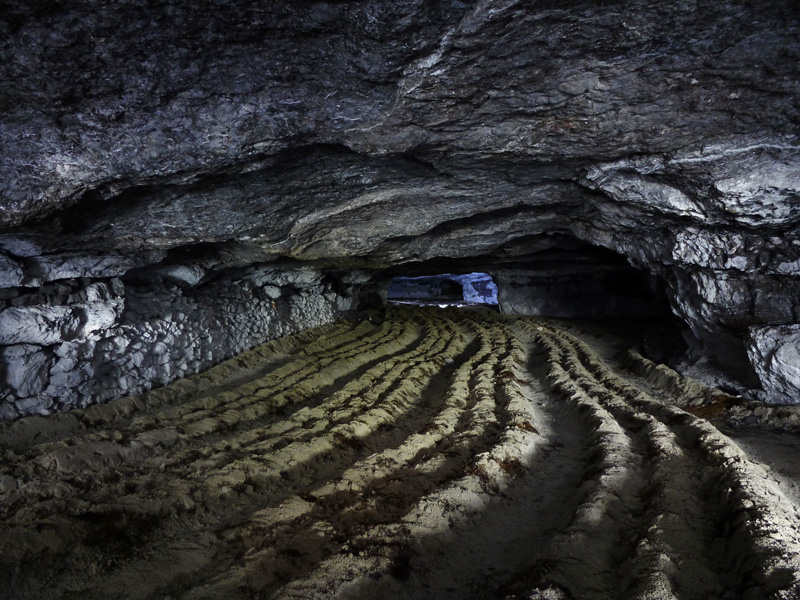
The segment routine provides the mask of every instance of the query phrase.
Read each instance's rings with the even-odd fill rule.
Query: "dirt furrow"
[[[182,403],[214,393],[247,370],[273,362],[281,362],[281,358],[303,349],[319,340],[337,339],[343,335],[350,338],[365,335],[376,328],[365,321],[356,327],[346,321],[332,324],[271,341],[226,361],[202,373],[178,381],[155,392],[121,398],[109,403],[43,417],[33,417],[13,422],[0,423],[0,449],[11,449],[23,455],[26,448],[40,445],[48,441],[57,441],[73,435],[79,435],[104,427],[127,427],[132,416],[138,416],[160,410],[162,406]]]
[[[718,518],[714,506],[709,505],[703,487],[702,464],[684,452],[673,433],[650,415],[637,410],[618,391],[631,391],[616,382],[605,367],[572,337],[558,332],[553,332],[561,341],[570,375],[588,395],[598,400],[620,424],[630,431],[636,431],[640,438],[637,459],[646,484],[637,491],[643,502],[636,549],[624,563],[625,583],[618,594],[622,597],[656,597],[671,598],[683,590],[681,597],[705,598],[719,596],[730,589],[724,556],[717,533],[709,524]],[[692,596],[684,595],[688,588]]]
[[[421,374],[409,373],[407,364],[402,371],[408,378],[382,401],[384,408],[371,410],[371,417],[363,417],[339,426],[329,435],[323,435],[292,451],[291,445],[268,456],[267,461],[260,464],[252,457],[244,458],[217,473],[207,472],[190,498],[200,492],[206,503],[213,505],[204,507],[204,512],[211,511],[206,517],[221,526],[226,522],[276,501],[291,490],[303,490],[310,486],[316,477],[324,481],[337,477],[338,464],[346,465],[369,452],[372,447],[403,438],[404,414],[408,414],[411,427],[421,428],[429,416],[430,407],[425,406],[437,399],[425,393],[426,385],[419,382]],[[191,534],[175,540],[162,540],[168,547],[157,552],[158,560],[138,562],[104,583],[104,589],[125,589],[125,582],[136,578],[133,573],[147,571],[146,562],[152,568],[160,562],[176,563],[185,547],[184,537],[203,539],[196,529]],[[430,341],[429,358],[434,359],[440,355],[453,356],[455,351],[464,347],[465,343],[460,335],[433,335]],[[215,553],[207,552],[208,564],[194,577],[195,585],[231,558],[226,550],[219,550]],[[416,370],[435,375],[442,358],[435,360],[419,360]],[[170,492],[175,498],[186,497],[186,484],[191,484],[191,479],[179,480]],[[180,580],[185,575],[178,567],[174,577]],[[380,426],[383,420],[392,425],[385,429]],[[159,581],[168,589],[172,582]],[[455,353],[455,360],[463,360],[461,355]]]
[[[423,435],[410,437],[399,449],[407,456],[417,449],[414,459],[385,477],[371,480],[367,489],[376,497],[366,505],[372,509],[392,505],[399,518],[410,505],[396,502],[398,495],[410,500],[408,490],[425,491],[410,514],[395,523],[385,519],[355,537],[338,555],[324,562],[312,575],[284,586],[276,598],[338,597],[345,598],[372,597],[390,598],[427,597],[436,589],[467,594],[452,597],[477,597],[476,592],[498,587],[497,571],[508,573],[508,564],[518,564],[531,539],[539,536],[545,522],[552,527],[552,521],[527,520],[524,513],[531,507],[519,497],[507,501],[509,488],[523,495],[532,489],[533,473],[527,464],[535,449],[546,455],[550,449],[531,423],[535,418],[531,398],[539,395],[522,371],[526,356],[521,343],[503,326],[484,333],[480,351],[457,373],[449,394],[448,408],[432,421],[439,426],[423,433],[429,443],[435,439],[440,455],[425,452],[417,445],[426,443]],[[494,553],[501,549],[474,536],[469,526],[482,519],[491,506],[494,525],[504,515],[517,517],[514,535],[519,556],[509,563]],[[444,524],[450,550],[462,558],[449,564],[464,580],[455,582],[450,575],[438,578],[436,570],[447,558],[419,539],[430,533],[433,521]],[[399,584],[411,558],[428,576]],[[469,548],[451,538],[455,528],[462,530],[460,535],[471,535]],[[512,553],[512,546],[504,541],[500,554],[507,560]],[[459,505],[452,499],[469,497],[468,506]],[[509,426],[501,430],[497,425],[498,418]],[[467,407],[457,398],[471,398]],[[522,564],[528,564],[531,559],[522,557]],[[537,492],[544,493],[539,482]]]
[[[109,471],[119,470],[128,463],[141,465],[140,471],[163,470],[167,463],[171,466],[182,461],[175,458],[187,454],[196,456],[199,450],[190,448],[182,454],[176,446],[189,445],[184,435],[174,427],[136,435],[132,440],[125,440],[120,431],[114,431],[111,437],[108,432],[102,432],[88,440],[82,439],[59,445],[57,449],[26,463],[31,472],[30,479],[41,479],[43,474],[54,467],[62,476],[77,473],[91,462],[94,469],[100,468]],[[35,486],[27,486],[26,506],[30,503],[31,495]],[[207,454],[210,448],[205,443],[200,453]],[[161,457],[167,450],[171,453],[167,459]],[[135,473],[128,471],[126,474],[129,480]],[[20,483],[25,485],[25,479],[20,477]],[[49,492],[45,488],[44,495],[49,496]],[[87,492],[84,485],[80,492]],[[98,460],[98,455],[103,456],[103,460]],[[228,443],[228,451],[233,450]]]
[[[288,499],[275,508],[261,511],[251,520],[232,529],[227,535],[248,556],[245,564],[238,572],[228,573],[205,589],[202,597],[231,597],[244,581],[258,581],[263,590],[273,588],[279,581],[277,574],[291,572],[293,578],[308,572],[327,555],[337,552],[346,541],[367,528],[380,523],[390,523],[403,515],[419,497],[436,488],[455,473],[463,473],[465,461],[453,452],[454,447],[460,448],[464,444],[441,446],[446,437],[444,431],[455,428],[453,413],[465,411],[460,399],[462,394],[444,393],[444,389],[432,390],[443,399],[443,408],[437,415],[418,422],[419,431],[410,435],[398,446],[390,446],[358,462],[336,479],[303,495]],[[470,350],[471,358],[465,362],[454,360],[455,373],[451,390],[491,354],[491,341],[482,339],[479,332],[477,345]],[[287,559],[293,547],[308,546],[309,540],[315,540],[317,551],[309,555],[306,561]],[[435,465],[427,464],[436,456]],[[467,457],[474,453],[464,452]]]
[[[641,455],[644,443],[640,429],[631,423],[620,423],[594,394],[597,390],[569,362],[569,345],[551,330],[540,325],[527,329],[546,350],[550,369],[549,378],[553,388],[573,406],[579,419],[590,429],[592,442],[582,486],[577,491],[582,499],[569,526],[553,540],[550,552],[557,565],[548,581],[570,590],[577,597],[618,598],[627,576],[622,567],[633,548],[633,540],[638,518],[642,511],[641,493],[646,481],[645,465]]]
[[[576,356],[600,384],[625,398],[620,407],[625,414],[653,420],[653,428],[662,432],[660,439],[655,437],[657,477],[652,486],[663,493],[650,511],[659,522],[642,543],[657,550],[650,552],[650,572],[659,574],[660,579],[646,592],[652,597],[704,598],[715,595],[781,597],[791,597],[798,592],[798,520],[793,505],[777,490],[764,490],[765,475],[760,467],[749,462],[737,448],[711,425],[675,407],[657,402],[604,365],[585,344],[573,339]],[[768,527],[762,527],[763,519],[739,517],[743,506],[751,509],[750,515],[768,513]],[[641,597],[644,593],[640,586],[633,597]],[[752,568],[742,572],[741,565],[749,563]],[[733,500],[727,498],[734,489]],[[672,539],[672,548],[665,542]]]
[[[192,431],[196,424],[187,423],[191,412],[198,410],[198,401],[208,408],[204,411],[207,419],[212,419],[211,408],[225,404],[225,399],[248,397],[248,390],[244,387],[238,392],[228,392],[193,402],[187,412],[184,404],[171,411],[159,412],[157,423],[150,417],[138,417],[123,426],[113,429],[100,429],[100,423],[93,425],[94,432],[64,439],[56,443],[47,443],[37,446],[35,452],[24,453],[17,462],[25,461],[25,469],[15,469],[14,476],[23,484],[28,480],[41,480],[43,473],[54,467],[62,473],[78,471],[90,461],[94,468],[118,469],[123,464],[140,462],[153,455],[157,458],[168,451],[174,456],[180,446],[191,445]],[[232,400],[225,408],[224,417],[215,422],[217,427],[230,429],[232,425],[231,411],[236,411]],[[286,373],[278,373],[273,376],[279,386],[286,386]],[[357,366],[360,362],[351,360],[349,355],[344,361],[349,366]],[[321,368],[317,373],[317,377],[324,377],[327,373]],[[5,468],[14,469],[14,461],[8,461]],[[262,411],[271,408],[262,402]],[[103,455],[104,461],[97,461],[97,455]],[[387,343],[383,335],[378,344]],[[162,389],[152,394],[162,396]],[[371,346],[361,355],[369,353]]]
[[[620,368],[598,325],[584,335],[579,324],[536,318],[509,318],[477,311],[390,310],[381,325],[343,322],[268,343],[204,373],[153,392],[62,415],[26,419],[0,428],[0,585],[18,599],[139,598],[428,598],[602,600],[623,598],[657,600],[800,598],[800,509],[761,466],[752,462],[712,425],[672,405],[684,393],[712,401],[719,392],[700,387],[673,372],[644,362],[632,372]]]
[[[164,473],[164,461],[148,456],[148,449],[158,453],[169,452],[176,435],[151,438],[149,445],[141,436],[125,446],[115,442],[124,438],[119,430],[100,433],[100,439],[85,443],[74,455],[69,454],[70,442],[78,446],[82,440],[67,440],[61,444],[62,453],[49,462],[34,460],[17,469],[10,465],[10,471],[14,476],[26,471],[32,476],[15,478],[15,485],[2,506],[6,519],[15,513],[15,507],[20,510],[20,519],[43,523],[38,531],[19,532],[23,539],[19,539],[13,528],[2,541],[8,556],[22,560],[26,557],[68,551],[73,544],[92,535],[96,528],[93,523],[104,520],[103,513],[116,513],[122,528],[129,519],[135,521],[139,512],[158,519],[178,507],[190,510],[197,504],[182,484],[175,485],[173,473]],[[109,489],[115,489],[116,502],[109,508],[104,508],[98,498],[108,494]],[[150,471],[147,476],[137,478],[123,463],[133,463],[137,472]],[[156,487],[161,498],[155,499],[148,497]]]

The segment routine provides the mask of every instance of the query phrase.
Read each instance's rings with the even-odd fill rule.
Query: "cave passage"
[[[185,598],[247,600],[255,597],[379,599],[539,598],[601,600],[618,597],[665,600],[662,589],[691,590],[680,598],[800,598],[800,513],[766,468],[749,459],[701,415],[734,399],[646,360],[617,324],[501,314],[493,311],[393,305],[379,321],[344,319],[261,345],[201,374],[138,396],[129,396],[68,413],[0,425],[0,579],[15,600]],[[765,594],[749,595],[755,573],[763,575]],[[653,577],[654,568],[665,563],[687,565]],[[797,455],[796,442],[787,442],[785,456]],[[747,523],[737,528],[724,527],[737,519]],[[732,569],[731,564],[753,565],[750,570]]]
[[[654,274],[635,267],[622,254],[575,240],[562,240],[556,245],[531,255],[525,260],[495,266],[492,272],[499,290],[500,311],[507,314],[530,315],[584,319],[664,319],[670,321],[674,319],[663,282]]]
[[[407,276],[394,277],[388,289],[388,303],[395,304],[432,305],[461,307],[466,306],[498,306],[498,289],[491,276],[486,273],[474,272],[466,274],[442,274],[411,277]]]

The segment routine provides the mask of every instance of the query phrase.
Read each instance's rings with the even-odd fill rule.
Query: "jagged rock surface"
[[[800,325],[791,325],[787,326],[771,326],[752,329],[749,336],[748,352],[762,382],[767,397],[776,399],[791,404],[800,403],[800,396],[798,392],[800,388]]]
[[[0,420],[82,407],[123,395],[140,392],[194,374],[265,341],[328,322],[357,307],[360,299],[353,281],[337,281],[310,270],[293,272],[262,266],[237,271],[198,286],[178,285],[179,280],[163,277],[164,269],[148,275],[148,283],[95,282],[86,287],[75,281],[60,286],[69,293],[33,298],[27,293],[0,304],[8,307],[0,312],[0,369],[4,386],[0,390]],[[93,301],[81,302],[89,294]]]
[[[749,330],[800,322],[800,105],[800,29],[794,0],[697,2],[572,2],[374,0],[318,3],[166,0],[143,7],[137,4],[17,3],[0,11],[0,137],[0,286],[13,290],[83,277],[103,282],[152,265],[165,265],[176,277],[193,286],[203,273],[290,257],[343,268],[376,267],[438,259],[535,260],[537,250],[574,238],[621,253],[635,266],[658,276],[675,312],[692,330],[690,362],[714,365],[737,390],[762,384],[768,401],[796,401],[792,380],[761,364],[763,354],[745,349]],[[52,325],[70,330],[71,308]],[[31,373],[29,388],[40,385]]]

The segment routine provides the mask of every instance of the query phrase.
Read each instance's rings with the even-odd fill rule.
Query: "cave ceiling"
[[[0,254],[4,286],[40,284],[57,264],[92,262],[94,273],[111,276],[157,263],[200,261],[207,268],[289,259],[345,267],[377,267],[445,259],[516,260],[572,238],[617,252],[666,281],[674,309],[699,335],[742,335],[748,326],[800,321],[800,139],[800,21],[794,0],[665,3],[646,0],[620,2],[426,1],[269,2],[164,0],[149,2],[30,2],[4,6],[0,18],[0,174]]]

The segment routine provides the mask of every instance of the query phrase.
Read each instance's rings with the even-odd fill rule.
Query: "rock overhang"
[[[20,5],[2,17],[4,55],[1,170],[0,280],[7,289],[33,289],[50,281],[158,276],[191,288],[229,269],[264,263],[347,270],[439,261],[481,260],[494,265],[538,257],[537,248],[575,239],[622,254],[634,266],[659,276],[674,310],[694,332],[700,354],[743,368],[749,330],[800,321],[800,147],[798,137],[800,82],[798,21],[792,1],[657,4],[648,0],[624,3],[423,2],[275,3],[210,2],[190,5],[175,0],[149,6],[66,3]]]

